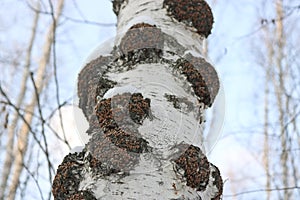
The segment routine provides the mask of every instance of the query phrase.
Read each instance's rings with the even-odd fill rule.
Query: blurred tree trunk
[[[285,22],[290,16],[285,9],[284,1],[280,0],[275,0],[270,4],[273,6],[271,10],[274,14],[274,18],[260,18],[263,32],[262,43],[264,45],[257,48],[263,49],[261,53],[262,61],[260,64],[264,67],[265,81],[265,89],[264,94],[265,98],[264,109],[264,125],[263,129],[264,135],[263,162],[266,175],[266,179],[265,186],[267,199],[273,199],[270,189],[274,185],[283,189],[280,192],[278,189],[278,197],[286,200],[296,198],[296,191],[291,190],[298,185],[297,175],[299,172],[296,162],[299,162],[299,156],[292,151],[299,148],[299,143],[297,143],[295,135],[299,132],[298,127],[293,125],[299,121],[297,109],[299,94],[295,91],[299,90],[299,79],[296,75],[299,68],[297,65],[297,60],[291,52],[295,44],[293,40],[293,33],[290,33],[290,37],[287,37],[289,24]],[[277,140],[272,142],[270,139],[276,136],[279,139],[277,144]],[[276,156],[278,160],[269,158]],[[270,109],[273,104],[276,109]],[[274,174],[279,174],[278,177]],[[281,150],[279,152],[277,148]],[[280,155],[278,156],[278,151]]]
[[[288,148],[287,144],[288,140],[287,132],[285,128],[285,111],[285,100],[286,102],[285,93],[285,83],[287,76],[284,67],[284,52],[285,42],[286,38],[285,37],[283,19],[284,17],[283,4],[282,0],[277,0],[276,5],[276,33],[275,31],[276,39],[276,47],[277,47],[276,51],[275,64],[277,68],[278,72],[277,79],[273,79],[273,83],[275,88],[275,92],[277,101],[277,105],[279,110],[279,115],[280,133],[282,153],[281,154],[281,158],[283,187],[289,187],[289,181],[288,175],[289,177],[288,168]],[[288,190],[284,190],[284,200],[289,200],[290,195]]]
[[[268,53],[267,63],[267,67],[265,69],[265,78],[264,103],[264,142],[263,159],[264,167],[266,175],[266,190],[269,190],[271,187],[270,166],[269,157],[270,144],[269,139],[270,132],[269,134],[269,102],[270,104],[269,97],[270,93],[269,89],[269,85],[271,80],[270,73],[270,69],[273,65],[272,59],[273,61],[274,52],[271,41],[269,29],[265,26],[263,27],[264,33],[264,40],[266,44]],[[267,191],[267,200],[270,200],[271,196],[271,192]]]
[[[12,120],[8,127],[8,131],[7,138],[8,136],[6,147],[6,154],[3,168],[2,175],[0,190],[0,200],[4,200],[5,195],[5,191],[7,187],[8,177],[9,177],[14,159],[14,151],[13,153],[14,145],[14,141],[15,133],[17,129],[17,125],[19,118],[19,113],[15,110],[12,117]],[[35,40],[37,29],[39,17],[39,12],[35,12],[35,16],[34,17],[32,30],[28,48],[26,54],[26,59],[22,76],[22,79],[20,87],[20,91],[17,100],[15,107],[20,108],[23,102],[25,95],[26,91],[26,87],[27,81],[29,77],[31,61],[32,49]]]
[[[14,154],[15,156],[13,165],[12,178],[11,184],[9,186],[9,191],[7,199],[10,200],[14,200],[19,183],[21,174],[24,167],[24,158],[26,154],[29,136],[30,129],[32,128],[28,126],[32,124],[33,117],[37,104],[37,99],[36,92],[39,96],[41,94],[45,85],[45,81],[44,80],[47,67],[51,53],[51,47],[53,43],[55,28],[56,30],[56,22],[61,15],[63,8],[64,0],[59,0],[55,12],[55,19],[51,24],[47,33],[45,43],[44,41],[43,51],[39,63],[39,65],[35,79],[35,86],[38,91],[33,91],[31,98],[31,102],[25,107],[26,112],[24,116],[26,123],[24,121],[17,136],[17,142]],[[30,62],[28,60],[29,64],[30,66]],[[4,195],[1,197],[4,198]]]

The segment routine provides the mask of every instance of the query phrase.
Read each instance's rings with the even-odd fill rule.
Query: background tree
[[[55,38],[56,21],[58,21],[62,12],[64,0],[62,0],[57,2],[57,8],[55,11],[51,2],[51,15],[53,16],[53,20],[49,27],[43,47],[43,51],[38,62],[36,72],[32,72],[34,63],[32,62],[33,50],[33,46],[35,41],[39,19],[41,6],[39,2],[33,6],[35,15],[33,19],[32,31],[27,51],[26,50],[25,61],[23,68],[24,71],[21,77],[20,89],[17,95],[17,102],[12,101],[1,86],[1,92],[4,97],[6,103],[10,106],[13,113],[12,120],[8,127],[8,133],[4,166],[3,166],[0,195],[1,199],[15,199],[17,189],[20,185],[21,174],[24,169],[30,170],[26,163],[28,152],[28,145],[30,141],[29,134],[31,133],[35,141],[39,146],[48,162],[49,174],[49,182],[51,182],[54,171],[52,164],[50,160],[46,134],[45,131],[45,122],[40,98],[43,91],[47,84],[47,68],[50,68],[49,63],[52,48]],[[37,110],[39,114],[35,116],[41,124],[37,132],[32,125],[34,121],[34,114]],[[28,80],[31,80],[32,89],[30,92],[28,88]],[[28,103],[26,101],[25,95],[30,99]],[[11,181],[8,183],[9,176],[11,176]],[[7,190],[9,195],[4,194]],[[29,155],[29,160],[32,159]],[[17,142],[14,141],[16,137]]]
[[[294,53],[300,50],[294,45],[299,43],[299,39],[295,40],[293,35],[297,34],[292,30],[298,26],[294,22],[294,7],[292,6],[293,2],[285,2],[278,0],[276,1],[268,1],[263,3],[263,8],[267,11],[261,16],[260,21],[262,27],[260,34],[262,43],[258,46],[260,55],[256,58],[261,58],[260,64],[264,72],[265,86],[264,132],[265,136],[264,143],[264,159],[266,174],[266,181],[267,199],[273,199],[274,197],[269,190],[273,187],[276,188],[282,188],[282,192],[278,192],[278,198],[287,199],[296,198],[300,195],[297,189],[299,172],[295,164],[299,162],[299,153],[297,153],[299,146],[299,131],[297,125],[299,122],[297,102],[299,98],[299,67],[295,64],[299,62]],[[280,161],[281,169],[278,168],[278,160]]]

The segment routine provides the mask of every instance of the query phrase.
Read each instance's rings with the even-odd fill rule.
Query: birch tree
[[[160,0],[156,1],[142,0],[114,0],[113,5],[113,10],[118,17],[117,34],[110,45],[106,43],[98,48],[88,59],[78,78],[78,87],[79,105],[89,123],[88,135],[90,139],[84,147],[69,154],[58,168],[52,187],[53,194],[55,199],[212,199],[216,200],[221,199],[223,188],[223,182],[218,168],[207,160],[204,147],[205,139],[202,135],[205,118],[205,109],[211,106],[219,90],[219,81],[216,71],[203,57],[202,46],[203,39],[209,35],[212,29],[213,19],[212,13],[207,3],[202,0]]]
[[[296,26],[294,21],[295,19],[293,15],[296,7],[292,5],[292,1],[273,0],[264,2],[264,13],[272,13],[259,19],[262,27],[260,34],[260,43],[257,48],[259,54],[255,54],[258,59],[259,65],[263,67],[265,83],[264,96],[264,125],[263,129],[264,135],[263,162],[266,174],[266,181],[265,185],[266,193],[266,199],[273,199],[276,195],[272,191],[278,192],[278,199],[283,199],[287,200],[299,197],[298,187],[299,181],[299,171],[295,164],[299,162],[299,154],[297,148],[299,151],[299,134],[298,126],[292,125],[300,122],[298,117],[299,109],[296,105],[299,97],[299,67],[297,66],[298,60],[295,56],[295,52],[300,51],[297,47],[299,40],[294,38],[296,33],[292,31]]]

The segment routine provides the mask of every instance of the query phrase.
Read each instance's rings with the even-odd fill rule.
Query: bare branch
[[[263,189],[251,190],[238,193],[227,195],[222,195],[225,197],[235,197],[247,194],[253,193],[268,192],[275,192],[282,191],[295,190],[299,190],[300,188],[299,186],[293,186],[289,187],[279,188]]]

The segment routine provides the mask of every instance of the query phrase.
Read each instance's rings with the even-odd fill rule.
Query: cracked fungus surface
[[[174,65],[173,63],[173,67],[177,69],[184,75],[187,77],[187,81],[191,83],[194,91],[197,96],[198,97],[200,102],[204,103],[207,106],[211,106],[215,98],[218,93],[220,85],[219,80],[217,73],[212,65],[211,65],[202,58],[197,58],[190,55],[187,59],[178,59]]]
[[[66,199],[69,200],[98,200],[90,193],[92,192],[86,191],[78,191],[77,193],[72,195],[68,198]]]
[[[78,76],[78,83],[77,88],[79,100],[79,107],[82,109],[85,116],[87,118],[91,115],[93,111],[96,104],[96,99],[97,95],[103,95],[104,93],[115,85],[115,83],[108,80],[103,77],[105,74],[106,69],[106,65],[110,62],[112,58],[110,57],[105,57],[101,56],[96,59],[93,60],[86,65],[85,66],[80,72]]]
[[[187,182],[187,186],[189,186],[196,189],[197,191],[201,191],[205,190],[207,185],[208,185],[210,170],[210,164],[207,159],[207,158],[200,149],[201,148],[191,145],[190,145],[185,144],[175,147],[180,149],[179,153],[180,152],[184,152],[177,158],[172,160],[175,164],[175,171],[180,174],[181,174],[182,178]],[[179,172],[182,171],[181,173]]]
[[[80,182],[82,169],[83,169],[83,159],[84,153],[82,152],[80,153],[68,154],[64,159],[61,165],[59,165],[52,187],[52,192],[54,196],[55,199],[66,199],[70,196],[77,193]]]
[[[167,9],[168,13],[171,17],[173,17],[180,22],[183,22],[185,25],[196,28],[198,34],[203,35],[206,37],[211,33],[213,22],[213,15],[209,6],[204,0],[164,0],[163,6]]]
[[[135,50],[149,48],[155,49],[159,51],[159,50],[163,49],[164,41],[164,39],[162,31],[154,25],[152,25],[145,23],[139,23],[134,25],[126,32],[126,33],[122,39],[120,44],[119,46],[120,50],[123,54],[127,54]]]
[[[140,93],[125,93],[116,95],[113,97],[99,101],[95,109],[96,115],[98,121],[95,122],[93,117],[93,125],[96,129],[89,131],[92,133],[92,137],[87,146],[88,149],[96,160],[102,163],[102,167],[110,168],[117,172],[122,171],[129,171],[132,167],[136,165],[139,159],[139,154],[142,153],[151,151],[151,148],[146,140],[142,138],[137,129],[138,127],[148,115],[150,107],[150,100],[146,98],[145,100]]]

